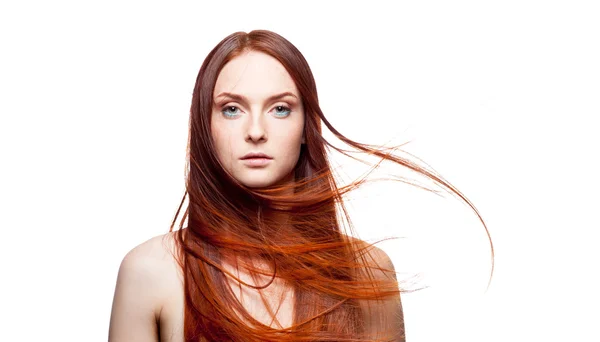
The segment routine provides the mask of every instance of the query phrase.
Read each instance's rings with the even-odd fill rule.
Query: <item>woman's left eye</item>
[[[280,117],[289,115],[291,113],[291,109],[288,107],[283,105],[279,105],[274,108],[275,112],[277,113],[276,116]]]

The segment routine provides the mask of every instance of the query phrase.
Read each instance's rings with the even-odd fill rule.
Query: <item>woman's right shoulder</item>
[[[176,232],[170,232],[152,237],[138,244],[128,251],[123,259],[123,262],[146,265],[149,264],[155,265],[159,267],[164,266],[163,264],[171,262],[175,251],[176,250],[175,237]]]
[[[140,280],[140,285],[153,292],[153,297],[159,301],[157,304],[159,313],[162,305],[161,299],[167,298],[172,291],[173,287],[179,285],[183,280],[182,273],[176,258],[178,254],[175,238],[176,232],[169,232],[148,239],[140,243],[127,252],[122,261],[120,266],[119,273],[126,273]]]
[[[146,273],[150,276],[154,275],[158,278],[164,279],[165,274],[169,274],[168,271],[173,271],[173,267],[177,264],[177,243],[175,242],[177,231],[174,231],[152,237],[140,243],[127,252],[123,259],[122,264],[126,264]]]
[[[160,321],[163,308],[177,288],[181,288],[181,279],[175,258],[172,253],[175,249],[174,233],[168,233],[153,237],[133,247],[122,259],[118,273],[111,315],[109,333],[109,341],[129,341],[156,340],[159,333],[156,322]]]

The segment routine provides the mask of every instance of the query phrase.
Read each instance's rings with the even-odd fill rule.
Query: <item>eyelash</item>
[[[277,116],[275,117],[281,118],[289,116],[292,113],[291,108],[285,105],[278,105],[274,107],[276,108],[280,107],[284,110],[282,111],[288,112],[286,115],[282,116],[275,115]],[[222,107],[221,112],[225,117],[230,118],[232,118],[236,115],[231,115],[225,114],[226,109],[235,108],[239,109],[237,106],[233,105],[226,105]]]

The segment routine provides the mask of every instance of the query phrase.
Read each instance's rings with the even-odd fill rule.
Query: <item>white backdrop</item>
[[[317,82],[322,109],[334,126],[349,138],[366,143],[413,141],[405,149],[426,161],[474,201],[490,228],[496,252],[496,270],[490,289],[485,293],[490,264],[489,245],[483,228],[469,208],[449,196],[444,199],[410,187],[383,181],[355,192],[349,206],[358,234],[366,240],[398,235],[406,238],[382,243],[399,272],[422,272],[429,289],[403,295],[408,341],[599,341],[598,252],[596,245],[598,193],[598,137],[594,117],[600,114],[599,11],[593,1],[519,1],[491,2],[476,1],[362,2],[240,2],[236,3],[99,1],[3,2],[0,6],[0,207],[2,279],[2,339],[8,341],[106,341],[117,270],[124,255],[137,244],[167,231],[184,190],[184,163],[191,93],[198,70],[206,54],[224,37],[236,31],[268,29],[283,35],[300,49],[311,66]],[[363,164],[347,163],[342,171],[355,177],[366,170]],[[402,170],[386,168],[392,174]]]

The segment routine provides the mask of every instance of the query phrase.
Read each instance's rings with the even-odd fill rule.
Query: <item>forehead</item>
[[[297,89],[293,80],[281,63],[271,56],[261,52],[251,51],[244,53],[228,62],[222,69],[217,79],[213,94],[213,98],[222,92],[231,92],[244,95],[253,100],[260,100],[276,93],[287,91],[291,92],[299,97]]]

